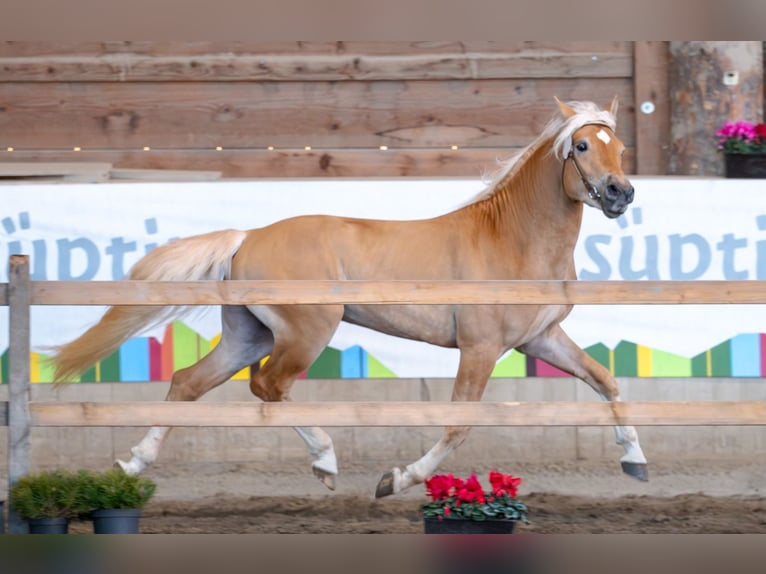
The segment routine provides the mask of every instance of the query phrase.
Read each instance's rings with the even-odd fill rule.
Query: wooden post
[[[669,82],[671,106],[671,143],[669,173],[675,175],[720,175],[724,173],[723,158],[716,148],[715,132],[726,120],[739,120],[758,122],[763,120],[763,43],[759,41],[742,42],[724,41],[704,41],[682,42],[670,42],[670,69]]]
[[[28,256],[12,255],[10,258],[8,292],[9,316],[9,346],[8,359],[9,363],[8,462],[8,481],[9,489],[15,485],[18,480],[29,472],[29,449],[30,415],[29,411],[30,383],[30,275]],[[9,508],[8,518],[9,534],[22,534],[28,532],[28,524]]]
[[[666,175],[668,171],[668,156],[670,145],[670,102],[668,90],[668,81],[669,43],[665,41],[635,41],[634,46],[634,82],[636,113],[636,162],[635,173],[642,175]]]

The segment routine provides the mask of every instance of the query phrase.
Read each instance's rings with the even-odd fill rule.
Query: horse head
[[[618,104],[616,96],[612,102],[607,114],[600,117],[585,118],[581,126],[576,121],[571,124],[578,127],[561,144],[561,154],[563,158],[562,178],[565,191],[571,198],[602,210],[607,217],[616,218],[625,212],[634,197],[634,188],[623,172],[621,164],[625,146],[614,132],[615,121]],[[582,115],[577,109],[556,99],[561,114],[565,120],[575,120]]]

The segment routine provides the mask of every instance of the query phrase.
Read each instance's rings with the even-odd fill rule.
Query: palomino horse
[[[610,219],[625,213],[635,194],[620,165],[624,146],[615,134],[616,98],[608,111],[585,102],[558,103],[558,111],[533,143],[505,164],[493,182],[469,204],[437,218],[413,221],[380,221],[316,215],[292,218],[250,231],[225,230],[174,241],[150,252],[132,268],[129,279],[169,281],[200,280],[328,279],[333,280],[576,280],[573,253],[579,234],[584,204],[600,209]],[[330,340],[342,320],[388,334],[460,349],[460,362],[452,394],[453,401],[479,401],[497,360],[512,348],[545,361],[585,381],[606,401],[620,401],[617,384],[607,370],[577,346],[559,326],[572,306],[550,305],[340,305],[222,306],[222,336],[219,344],[195,365],[175,372],[166,400],[195,400],[245,367],[251,366],[250,390],[263,401],[285,401],[297,376],[311,365]],[[149,306],[112,306],[99,322],[75,340],[58,348],[54,357],[58,382],[80,373],[150,325],[177,316],[180,309]],[[447,427],[441,439],[418,461],[385,474],[376,488],[378,497],[400,492],[425,480],[466,437],[469,427]],[[296,427],[313,457],[312,470],[327,487],[334,488],[337,466],[332,439],[319,427]],[[622,469],[635,478],[647,480],[646,462],[634,427],[615,426],[617,443],[623,446]],[[155,460],[169,427],[155,426],[132,451],[132,459],[119,463],[128,474],[138,473]],[[259,369],[259,361],[268,355],[269,359]]]

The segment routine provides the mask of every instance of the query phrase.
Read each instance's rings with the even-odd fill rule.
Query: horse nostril
[[[635,193],[634,190],[633,186],[630,186],[627,190],[626,194],[626,199],[629,203],[633,201]]]
[[[606,198],[611,201],[615,201],[619,198],[621,194],[621,190],[613,184],[607,186],[605,193]]]

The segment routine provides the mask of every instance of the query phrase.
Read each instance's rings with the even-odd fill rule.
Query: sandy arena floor
[[[530,525],[518,525],[519,533],[766,533],[766,462],[728,460],[724,461],[661,461],[652,463],[649,483],[640,483],[622,475],[616,461],[587,461],[551,464],[517,464],[498,469],[524,478],[519,496],[530,506]],[[159,462],[145,474],[159,483],[156,497],[145,510],[140,526],[143,533],[383,533],[398,534],[423,532],[418,506],[427,499],[422,485],[402,494],[375,501],[372,493],[384,468],[350,466],[342,467],[335,492],[327,491],[313,476],[307,467],[243,463],[165,464]],[[468,477],[472,469],[445,468],[440,471]],[[73,523],[71,532],[90,532],[91,523]],[[474,469],[483,474],[492,469]]]

